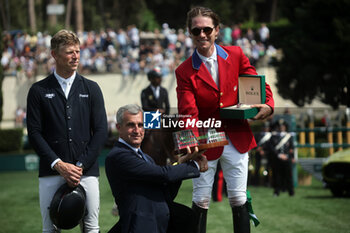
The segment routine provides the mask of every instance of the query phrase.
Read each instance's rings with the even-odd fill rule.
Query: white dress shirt
[[[72,76],[68,78],[64,78],[57,74],[55,69],[54,74],[62,89],[65,94],[65,95],[68,100],[68,97],[70,90],[75,78],[76,74],[76,72],[74,72]]]
[[[217,53],[216,48],[214,45],[214,50],[213,54],[209,57],[206,57],[202,55],[196,50],[196,51],[198,55],[206,66],[208,70],[211,74],[213,79],[219,89],[219,81],[218,70]]]

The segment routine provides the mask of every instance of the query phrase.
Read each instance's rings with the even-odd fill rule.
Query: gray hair
[[[139,112],[143,112],[142,108],[139,105],[135,104],[129,104],[124,106],[123,106],[118,109],[116,116],[117,123],[122,124],[124,119],[124,114],[126,111],[133,115],[135,115],[139,113]]]

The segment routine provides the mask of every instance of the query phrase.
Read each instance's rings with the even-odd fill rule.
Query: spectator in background
[[[114,48],[114,44],[112,38],[109,34],[107,34],[105,39],[104,39],[102,47],[103,51],[104,51],[106,52],[110,46],[113,46]]]
[[[231,33],[232,35],[232,31],[231,27],[224,25],[226,26],[223,26],[222,32],[223,34],[222,39],[223,45],[227,46],[232,44],[232,38],[233,40]]]
[[[106,72],[106,59],[102,54],[101,52],[97,52],[95,57],[94,59],[94,63],[93,67],[94,67],[93,69],[95,72],[102,73]]]
[[[151,39],[145,37],[141,38],[135,25],[130,26],[127,31],[120,27],[117,32],[111,29],[78,33],[82,41],[82,53],[80,71],[88,73],[91,72],[104,72],[102,67],[106,67],[107,72],[119,71],[119,69],[114,70],[113,67],[117,67],[121,65],[122,59],[117,57],[127,57],[130,64],[134,58],[140,63],[140,73],[146,73],[155,65],[161,66],[164,77],[168,74],[173,72],[174,68],[191,55],[194,49],[192,41],[188,33],[179,28],[177,35],[168,25],[164,22],[161,34],[158,29],[154,31],[154,37]],[[8,32],[4,32],[3,43],[4,41],[4,48],[2,64],[6,73],[19,77],[24,76],[24,72],[17,72],[22,70],[21,57],[29,56],[33,58],[37,71],[45,70],[48,74],[52,72],[52,59],[48,56],[51,36],[46,32],[40,33],[39,31],[36,35],[32,35],[19,31],[12,35]],[[252,63],[256,64],[265,53],[270,57],[276,55],[276,49],[270,46],[254,49],[257,44],[250,33],[252,32],[249,28],[245,37],[249,40],[250,46],[245,42],[243,36],[231,42],[228,35],[224,43],[224,38],[217,38],[217,43],[234,44],[242,47],[242,48]],[[104,58],[104,65],[102,64],[103,60],[101,56],[97,56],[97,52],[101,52],[101,54]],[[159,56],[163,56],[163,61],[159,63]],[[85,51],[85,47],[89,49],[89,52]],[[218,36],[224,35],[224,31]],[[236,25],[233,27],[240,27],[240,25]],[[161,46],[159,51],[157,46]],[[231,28],[225,27],[224,30]],[[85,66],[84,70],[81,69]]]
[[[10,67],[11,57],[11,53],[9,52],[10,51],[5,49],[2,53],[1,62],[1,64],[4,70],[8,70]]]
[[[24,112],[23,108],[19,107],[18,106],[15,112],[15,127],[22,127],[23,125]]]
[[[233,27],[232,34],[232,40],[234,45],[236,45],[237,39],[238,41],[241,37],[241,31],[240,26],[239,24],[235,24]]]
[[[186,40],[186,36],[183,29],[179,29],[178,31],[176,45],[176,52],[177,54],[181,54],[183,57],[185,41]]]
[[[129,27],[128,25],[128,29],[127,33],[129,38],[130,38],[131,42],[131,47],[134,49],[139,47],[140,43],[139,31],[138,28],[134,25],[130,25]]]
[[[134,80],[135,80],[137,75],[139,74],[140,70],[140,65],[138,61],[136,60],[138,59],[132,58],[130,64],[130,73],[133,79]]]
[[[254,31],[250,28],[248,28],[246,33],[246,37],[249,41],[251,44],[254,39],[255,41],[255,35]]]
[[[170,33],[171,29],[170,29],[168,24],[167,23],[163,23],[162,26],[162,33],[164,36],[164,40],[162,42],[162,46],[164,49],[168,48],[169,43],[169,39],[168,37]]]
[[[257,142],[257,146],[254,150],[254,155],[253,159],[254,163],[254,175],[252,180],[254,185],[260,185],[261,183],[261,179],[260,174],[262,165],[265,165],[264,169],[264,173],[265,172],[269,173],[268,164],[271,156],[270,155],[269,145],[272,134],[270,131],[270,124],[269,122],[265,122],[263,126],[263,127],[262,131],[255,135],[255,138]],[[264,184],[268,184],[268,180],[264,180]],[[268,177],[268,174],[263,174],[267,177]]]
[[[130,74],[130,63],[127,57],[122,57],[120,65],[121,73],[122,73],[122,77],[123,81],[126,81]]]
[[[93,68],[93,56],[92,52],[87,45],[87,43],[85,43],[81,46],[80,57],[80,62],[81,66],[80,68],[80,72],[85,73],[85,72],[89,73],[92,72]]]
[[[24,77],[28,80],[33,81],[33,83],[36,79],[36,71],[37,67],[36,62],[32,56],[26,55],[20,58],[21,65]]]
[[[270,35],[270,31],[266,24],[264,23],[262,23],[261,26],[258,31],[259,32],[260,40],[264,45],[267,49],[268,43],[268,42]]]
[[[161,66],[163,66],[164,58],[163,53],[163,49],[160,44],[161,43],[155,43],[154,48],[153,46],[152,60],[151,62],[153,66],[163,67]]]
[[[160,113],[169,114],[170,110],[170,107],[168,94],[167,90],[163,87],[161,85],[162,79],[162,75],[161,70],[159,67],[155,67],[155,68],[148,72],[147,75],[149,82],[150,80],[150,85],[146,88],[142,90],[141,94],[141,98],[142,108],[145,111],[155,111],[159,110]]]
[[[148,80],[150,81],[150,85],[146,88],[142,90],[141,95],[142,110],[147,111],[158,111],[162,114],[168,115],[170,111],[170,107],[168,93],[166,89],[161,86],[162,79],[162,75],[160,67],[156,67],[147,73]],[[168,154],[168,151],[166,147],[162,142],[164,135],[162,129],[145,129],[144,139],[141,146],[142,150],[149,153],[153,158],[157,164],[162,165],[166,165],[166,158]]]
[[[128,54],[128,38],[126,33],[123,29],[119,29],[117,35],[117,41],[119,45],[119,50],[121,54],[121,56],[126,57]]]
[[[288,132],[288,127],[286,122],[282,118],[279,121],[275,123],[275,128],[278,132],[273,134],[271,138],[271,142],[269,143],[273,165],[272,176],[273,174],[273,180],[274,196],[279,196],[281,192],[287,191],[290,197],[294,195],[294,188],[292,170],[292,164],[295,163],[294,156],[294,142],[292,134]]]

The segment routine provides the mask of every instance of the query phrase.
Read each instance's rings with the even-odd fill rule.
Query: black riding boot
[[[196,219],[196,233],[206,233],[206,229],[207,213],[207,211],[209,210],[198,207],[195,203],[192,203],[192,208],[195,213]]]
[[[250,233],[250,219],[247,206],[247,204],[246,202],[243,206],[239,206],[235,207],[232,208],[233,218],[234,233]]]

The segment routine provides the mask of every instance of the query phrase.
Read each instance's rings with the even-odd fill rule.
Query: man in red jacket
[[[209,162],[209,169],[198,178],[193,179],[193,207],[198,217],[198,232],[206,232],[206,217],[211,197],[211,192],[216,168],[219,161],[221,165],[227,185],[228,196],[233,213],[234,223],[234,232],[250,232],[249,217],[246,204],[247,200],[246,196],[248,169],[248,151],[257,146],[247,120],[228,120],[220,119],[219,109],[221,108],[237,104],[238,90],[238,76],[242,74],[257,74],[255,68],[251,66],[248,59],[243,53],[241,48],[236,46],[219,46],[215,42],[219,32],[219,17],[210,9],[202,7],[196,7],[189,11],[187,17],[187,26],[196,49],[193,54],[176,69],[178,107],[179,115],[193,119],[203,121],[214,118],[222,122],[221,128],[216,130],[225,131],[229,141],[229,145],[222,147],[208,149],[205,153]],[[274,103],[270,87],[266,83],[266,103],[251,106],[259,108],[259,113],[252,119],[257,120],[265,119],[273,113]],[[198,128],[192,128],[194,132],[198,137]]]

